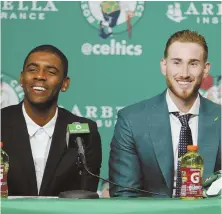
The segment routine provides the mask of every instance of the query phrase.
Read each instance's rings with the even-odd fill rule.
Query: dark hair
[[[68,69],[68,61],[66,57],[59,49],[54,46],[50,45],[42,45],[38,46],[31,50],[26,57],[24,61],[23,67],[23,71],[25,66],[25,65],[29,57],[32,53],[41,52],[46,52],[56,54],[61,60],[64,71],[64,77],[67,77]]]
[[[206,63],[208,56],[208,47],[204,37],[197,32],[189,30],[183,30],[175,33],[169,38],[166,44],[166,45],[164,53],[164,58],[167,58],[168,54],[168,52],[169,46],[175,42],[189,42],[198,44],[203,47],[204,53],[204,60]]]

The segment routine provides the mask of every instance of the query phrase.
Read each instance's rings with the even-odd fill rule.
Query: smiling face
[[[57,55],[49,52],[33,52],[28,58],[24,67],[24,70],[21,72],[20,81],[25,93],[24,103],[27,103],[35,105],[50,105],[52,104],[57,105],[58,96],[60,90],[64,91],[68,88],[69,84],[69,77],[64,78],[64,71],[61,60]]]
[[[167,58],[161,60],[161,69],[162,73],[166,76],[166,82],[169,89],[170,95],[185,101],[188,100],[192,100],[196,99],[202,80],[206,76],[209,71],[210,67],[209,63],[204,61],[204,51],[202,46],[196,43],[182,42],[174,42],[169,46]]]

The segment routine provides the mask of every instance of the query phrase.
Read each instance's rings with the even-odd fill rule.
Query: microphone
[[[122,187],[126,189],[132,190],[155,195],[168,196],[167,194],[163,193],[158,193],[150,191],[140,189],[131,187],[124,186],[108,180],[109,179],[105,179],[97,175],[92,173],[88,168],[87,166],[85,154],[84,149],[83,141],[81,137],[80,138],[81,134],[89,134],[90,132],[88,124],[84,123],[82,124],[78,123],[74,123],[72,124],[68,124],[67,129],[67,139],[68,145],[70,144],[72,140],[70,142],[70,136],[75,135],[74,141],[76,142],[77,147],[80,160],[83,166],[87,173],[94,177],[95,177],[107,182],[116,186]]]
[[[81,136],[85,135],[90,133],[89,127],[87,123],[80,124],[80,123],[75,122],[71,124],[68,124],[67,128],[66,139],[67,147],[69,148],[73,146],[73,147],[77,147],[78,153],[78,166],[82,165],[85,166],[86,166],[85,150],[84,149],[83,140]],[[99,195],[95,192],[93,192],[85,190],[72,190],[68,191],[62,192],[59,194],[59,198],[63,198],[82,199],[95,199],[99,198]],[[81,173],[82,177],[82,183],[85,184],[85,182],[84,177],[85,173]]]
[[[84,166],[86,165],[85,150],[84,151],[83,139],[79,136],[83,136],[85,134],[89,134],[90,132],[88,124],[86,123],[81,124],[77,122],[75,122],[71,124],[68,124],[67,128],[67,132],[66,139],[68,148],[73,142],[77,145],[78,152],[80,159]]]

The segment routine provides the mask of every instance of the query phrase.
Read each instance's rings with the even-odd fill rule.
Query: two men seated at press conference
[[[164,57],[161,61],[161,70],[166,79],[168,88],[163,93],[152,98],[130,106],[119,111],[111,146],[109,164],[109,179],[118,185],[110,184],[110,197],[136,197],[140,196],[163,197],[179,197],[176,191],[181,185],[177,177],[177,167],[179,156],[185,152],[180,149],[186,147],[181,130],[182,125],[179,118],[190,113],[192,115],[186,123],[186,128],[192,136],[189,140],[193,145],[198,145],[200,154],[204,160],[204,171],[203,178],[205,179],[214,172],[221,169],[221,121],[220,117],[221,113],[220,106],[202,97],[198,92],[203,78],[207,76],[211,66],[208,60],[208,48],[204,37],[196,32],[186,30],[177,32],[170,37],[166,44]],[[89,171],[98,176],[100,172],[102,157],[100,136],[95,122],[85,118],[76,116],[64,109],[57,106],[59,92],[65,92],[68,88],[71,79],[67,76],[68,66],[68,60],[61,51],[50,45],[43,45],[35,48],[26,57],[20,79],[25,94],[24,99],[20,104],[4,108],[1,113],[2,137],[4,148],[10,158],[8,177],[9,196],[57,196],[62,192],[74,190],[83,190],[96,192],[98,185],[98,178],[87,173],[79,160],[79,152],[75,135],[74,140],[66,141],[67,125],[75,123],[88,123],[90,133],[81,136],[85,151],[86,161]],[[179,117],[175,116],[174,112],[179,113]]]

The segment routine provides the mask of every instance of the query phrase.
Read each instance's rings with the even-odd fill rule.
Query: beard
[[[49,95],[46,97],[42,97],[34,96],[26,90],[24,90],[25,92],[24,100],[25,98],[31,107],[32,105],[34,109],[35,108],[36,108],[40,110],[49,109],[52,107],[50,106],[56,105],[58,100],[59,92],[59,91],[54,94]]]
[[[195,99],[197,99],[196,98],[198,94],[199,89],[201,85],[203,77],[199,77],[196,81],[197,82],[192,82],[195,84],[188,88],[180,88],[180,87],[175,84],[177,84],[175,79],[169,78],[167,75],[166,77],[166,82],[168,87],[173,94],[177,97],[185,101],[189,101]],[[186,80],[187,81],[189,80],[187,79],[180,79],[180,81]]]

